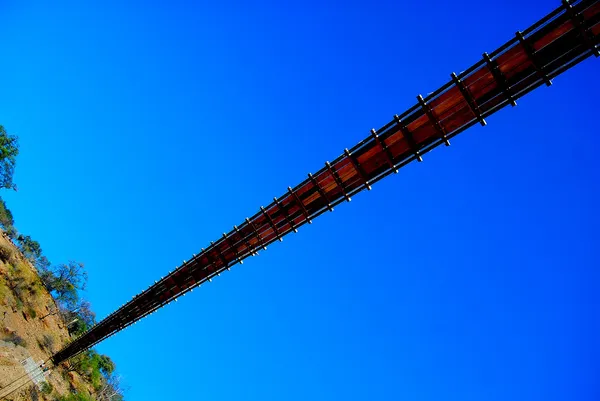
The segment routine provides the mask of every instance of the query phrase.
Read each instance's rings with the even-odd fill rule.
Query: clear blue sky
[[[504,110],[453,140],[453,146],[428,153],[424,163],[411,165],[269,249],[97,347],[112,357],[130,388],[128,401],[181,400],[346,400],[599,400],[600,311],[600,216],[598,106],[600,60],[590,59],[521,100],[517,108]],[[15,178],[20,191],[1,193],[14,213],[19,230],[38,240],[54,264],[73,259],[85,262],[90,274],[88,296],[101,318],[292,185],[414,103],[416,94],[431,92],[459,72],[559,5],[559,1],[369,2],[166,2],[55,2],[7,0],[0,2],[0,124],[20,137],[21,149]]]

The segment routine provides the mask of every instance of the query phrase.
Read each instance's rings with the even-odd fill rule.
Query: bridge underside
[[[419,96],[415,105],[378,130],[373,130],[368,137],[296,186],[221,237],[200,253],[110,315],[54,356],[52,361],[56,364],[77,354],[121,330],[261,249],[342,202],[410,162],[421,159],[424,154],[441,144],[448,144],[451,138],[475,124],[485,125],[485,118],[500,109],[541,85],[549,85],[551,79],[592,55],[598,56],[597,46],[600,41],[600,0],[581,0],[569,2],[564,1],[562,6],[490,54],[484,54],[480,61],[457,76],[453,74],[449,82],[425,98]]]

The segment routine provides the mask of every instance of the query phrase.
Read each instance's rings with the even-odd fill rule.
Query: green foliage
[[[87,281],[87,272],[85,271],[83,263],[71,261],[67,264],[61,264],[46,270],[41,273],[41,277],[44,284],[54,297],[61,305],[68,310],[72,310],[79,301],[78,291],[84,289]]]
[[[9,267],[5,279],[0,278],[0,303],[7,299],[15,303],[18,310],[25,310],[24,317],[35,318],[37,314],[32,299],[41,292],[43,284],[55,300],[58,308],[39,319],[59,313],[69,326],[69,331],[74,334],[81,334],[95,324],[95,315],[88,301],[80,299],[79,292],[85,289],[87,274],[82,263],[71,261],[69,263],[52,266],[44,255],[40,244],[29,236],[20,234],[14,226],[14,219],[4,200],[0,198],[0,227],[17,245],[23,256],[31,262],[38,272],[39,280],[14,252],[13,248],[0,245],[0,259]],[[75,370],[92,384],[99,396],[98,401],[123,401],[123,396],[119,378],[114,375],[115,365],[109,357],[89,349],[71,361],[72,370]],[[14,170],[19,149],[17,137],[8,134],[0,124],[0,188],[17,189],[13,181]],[[95,401],[84,391],[76,391],[75,393],[59,398],[58,401]],[[25,340],[13,332],[9,333],[0,328],[0,336],[17,345],[26,346]],[[37,342],[40,346],[52,352],[56,341],[52,336],[45,335]],[[53,393],[52,385],[44,384],[40,391],[48,396]]]
[[[21,299],[20,298],[16,298],[15,303],[15,307],[18,311],[22,311],[24,305]]]
[[[14,256],[13,247],[12,249],[9,245],[1,244],[0,245],[0,260],[1,260],[5,263],[9,263],[13,257]]]
[[[53,391],[53,387],[50,383],[46,382],[43,382],[40,390],[43,394],[50,395]]]
[[[4,200],[0,198],[0,225],[4,231],[5,231],[10,235],[9,231],[15,231],[14,226],[14,220],[11,211],[7,208]]]
[[[17,237],[18,233],[15,227],[14,226],[10,226],[5,229],[7,236],[13,240]]]
[[[55,278],[54,274],[51,269],[52,268],[47,267],[49,268],[44,268],[38,271],[38,274],[42,283],[44,286],[48,291],[48,292],[52,292]]]
[[[15,264],[16,265],[9,265],[8,283],[16,299],[18,308],[22,310],[23,304],[23,299],[27,299],[27,295],[26,292],[28,285],[27,281],[23,274],[19,265]]]
[[[89,380],[94,388],[95,389],[97,389],[101,387],[103,377],[99,369],[93,369],[90,374],[89,376]]]
[[[51,264],[47,257],[42,255],[35,261],[34,265],[38,271],[44,271],[49,269]]]
[[[90,327],[87,324],[77,317],[75,317],[70,323],[68,327],[68,330],[69,334],[75,337],[78,337],[85,333]]]
[[[5,287],[2,284],[6,284],[13,296],[7,300],[14,302],[13,306],[20,310],[24,309],[28,317],[33,318],[37,317],[37,311],[40,305],[40,300],[39,296],[42,290],[41,283],[33,271],[21,261],[11,258],[12,263],[8,264],[8,273],[4,276],[6,280],[0,285],[0,287]],[[0,288],[0,302],[4,299],[8,298],[4,288]]]
[[[19,248],[25,257],[33,264],[35,264],[37,260],[42,257],[42,250],[40,244],[27,235],[19,235],[17,239],[17,243]]]
[[[18,138],[15,136],[8,135],[4,127],[0,125],[0,188],[12,189],[17,190],[16,186],[13,182],[13,176],[16,163],[16,158],[19,152]]]
[[[79,299],[75,305],[69,305],[73,309],[67,310],[63,310],[62,313],[63,318],[68,324],[68,330],[71,335],[78,336],[85,332],[95,324],[95,313],[91,310],[91,305],[86,299]]]
[[[86,394],[82,392],[78,392],[76,393],[70,394],[66,396],[61,397],[56,401],[95,401],[93,397]]]
[[[39,281],[35,281],[29,285],[29,291],[32,297],[33,296],[34,297],[40,294],[41,293],[43,288],[41,283]]]
[[[105,376],[109,376],[113,374],[115,370],[116,366],[112,360],[109,357],[105,355],[99,355],[99,363],[98,365],[100,370]]]
[[[3,280],[0,280],[0,303],[3,303],[10,292],[9,288],[8,288]]]
[[[37,312],[32,308],[27,308],[26,314],[27,314],[29,318],[36,318],[37,316]]]
[[[70,362],[71,366],[70,370],[75,371],[82,376],[87,378],[96,389],[100,388],[102,384],[106,382],[112,375],[115,369],[115,364],[108,356],[97,353],[95,350],[88,350],[73,358]]]

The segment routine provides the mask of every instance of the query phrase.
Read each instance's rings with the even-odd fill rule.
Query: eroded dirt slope
[[[69,335],[64,323],[57,313],[57,307],[54,301],[41,282],[34,267],[25,259],[14,244],[5,235],[0,235],[0,401],[9,393],[11,393],[5,400],[55,400],[61,395],[68,394],[72,389],[85,387],[75,372],[68,372],[61,367],[51,369],[45,376],[52,389],[46,388],[47,394],[38,390],[29,380],[25,378],[26,374],[21,362],[30,356],[35,361],[47,361],[52,354],[64,346],[69,339]],[[22,384],[19,390],[12,392]]]

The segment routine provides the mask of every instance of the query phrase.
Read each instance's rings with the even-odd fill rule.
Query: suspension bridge
[[[411,162],[420,162],[427,153],[441,145],[449,146],[452,138],[475,124],[487,125],[485,118],[508,105],[515,106],[519,98],[542,85],[551,85],[552,79],[591,56],[600,56],[600,0],[563,0],[561,6],[525,30],[517,32],[510,40],[491,53],[483,53],[481,60],[459,74],[452,73],[447,83],[426,97],[418,96],[413,107],[401,114],[393,116],[390,122],[378,129],[373,129],[366,138],[315,172],[308,175],[304,181],[286,191],[266,206],[260,207],[257,213],[217,238],[198,254],[133,298],[53,356],[50,361],[56,365],[84,351],[147,316],[250,256],[308,223],[363,190],[370,190],[372,185]]]

